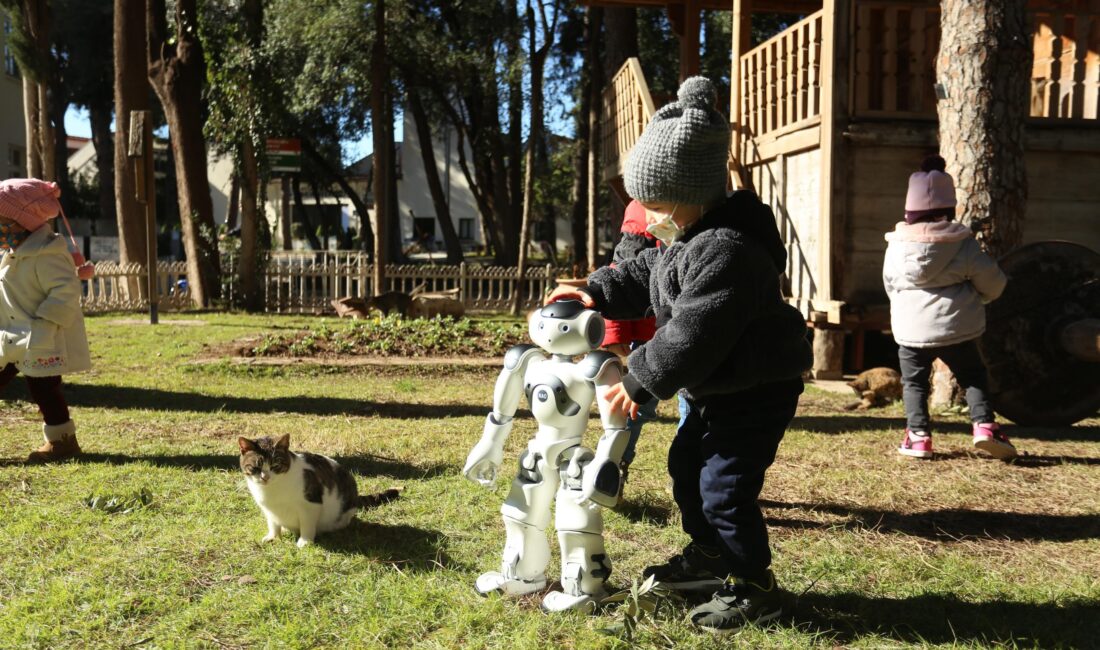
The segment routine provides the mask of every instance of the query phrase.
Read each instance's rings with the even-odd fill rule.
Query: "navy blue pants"
[[[719,549],[731,576],[753,580],[761,578],[772,562],[767,530],[758,502],[766,470],[774,461],[779,444],[794,415],[803,386],[801,378],[758,386],[738,393],[709,396],[697,400],[681,398],[682,421],[669,450],[669,472],[673,480],[673,496],[681,511],[683,529],[695,543]]]

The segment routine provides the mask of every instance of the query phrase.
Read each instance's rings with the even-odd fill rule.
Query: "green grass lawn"
[[[79,461],[34,468],[17,462],[40,441],[41,422],[20,378],[6,389],[0,416],[0,485],[0,647],[456,647],[549,648],[630,647],[953,646],[1096,647],[1100,638],[1100,420],[1065,429],[1009,430],[1026,457],[1010,466],[972,454],[964,418],[948,415],[936,441],[939,459],[924,462],[900,458],[894,451],[903,426],[900,405],[863,414],[839,410],[849,398],[808,389],[763,494],[780,584],[792,592],[790,612],[778,626],[720,639],[684,624],[685,604],[665,603],[630,642],[601,632],[624,618],[613,606],[595,616],[542,614],[535,599],[478,598],[471,585],[480,572],[496,568],[504,537],[498,510],[534,423],[522,410],[506,451],[505,479],[489,490],[464,480],[458,473],[492,403],[493,367],[257,365],[196,362],[233,341],[316,325],[317,318],[173,313],[168,320],[193,322],[148,327],[113,315],[87,319],[95,371],[67,378],[66,390],[85,454]],[[237,437],[291,434],[292,448],[333,455],[356,471],[362,492],[403,485],[400,499],[364,513],[348,530],[320,537],[316,545],[299,551],[291,536],[260,546],[266,527],[237,467]],[[606,514],[614,586],[627,587],[646,564],[665,559],[685,543],[664,470],[666,447],[674,432],[675,401],[666,402],[643,434],[624,509]],[[85,505],[87,496],[134,495],[146,487],[153,503],[128,513],[108,513]]]

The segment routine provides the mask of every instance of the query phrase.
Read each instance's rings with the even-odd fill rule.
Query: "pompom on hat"
[[[713,83],[705,77],[697,76],[685,80],[678,90],[678,101],[668,104],[657,111],[630,153],[625,165],[624,178],[625,189],[631,197],[644,203],[661,202],[703,205],[724,198],[728,172],[729,124],[725,116],[715,109],[716,93]]]
[[[0,181],[0,217],[16,222],[25,229],[32,232],[44,226],[49,220],[61,215],[65,223],[73,249],[71,252],[79,279],[90,279],[94,274],[94,266],[85,260],[82,254],[78,252],[72,230],[63,212],[59,199],[61,192],[57,184],[32,178],[17,178]]]

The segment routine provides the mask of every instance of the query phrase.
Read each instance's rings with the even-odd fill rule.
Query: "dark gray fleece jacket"
[[[668,247],[649,249],[613,268],[601,268],[590,275],[586,290],[602,314],[613,319],[633,319],[655,314],[658,327],[655,337],[630,354],[624,386],[634,401],[642,404],[654,395],[665,400],[684,388],[691,398],[736,392],[765,383],[797,378],[812,365],[812,350],[807,341],[804,317],[782,299],[778,278],[785,268],[786,252],[770,209],[751,192],[739,190],[696,222],[681,240]]]

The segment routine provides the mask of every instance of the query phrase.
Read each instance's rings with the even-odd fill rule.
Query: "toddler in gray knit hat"
[[[729,140],[730,131],[727,118],[715,109],[716,91],[711,81],[701,75],[685,80],[678,91],[678,101],[670,103],[657,111],[632,150],[626,163],[624,179],[627,194],[643,203],[661,203],[708,205],[725,197]]]

